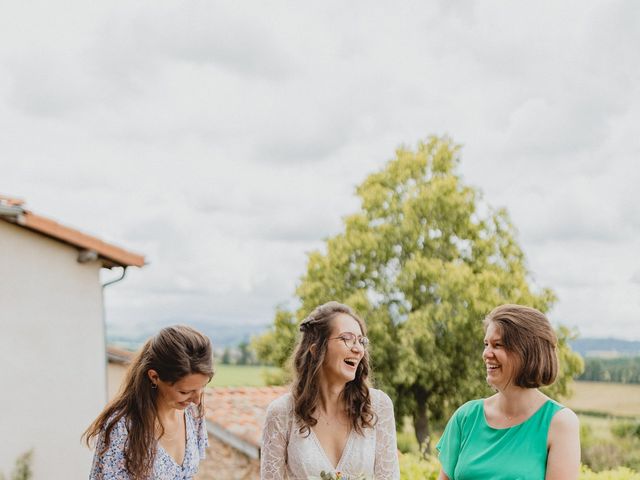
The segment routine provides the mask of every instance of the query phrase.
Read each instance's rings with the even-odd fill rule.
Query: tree
[[[255,344],[261,345],[257,355],[283,366],[291,350],[299,321],[317,305],[330,300],[342,301],[354,307],[367,321],[371,343],[370,350],[376,385],[386,391],[394,401],[398,421],[406,414],[412,417],[417,439],[425,453],[429,451],[431,422],[442,419],[464,401],[487,393],[481,356],[483,334],[481,320],[493,307],[503,303],[519,303],[547,311],[556,298],[550,289],[533,289],[522,251],[516,242],[514,229],[504,209],[494,210],[482,202],[479,191],[464,184],[456,171],[459,160],[459,147],[446,138],[432,137],[418,144],[416,151],[400,148],[382,171],[369,175],[356,191],[361,201],[361,211],[344,218],[344,231],[326,241],[325,250],[310,253],[306,271],[296,291],[301,306],[294,315],[281,310],[277,312],[274,328]],[[562,374],[569,379],[575,372],[575,358],[563,338],[563,355],[573,360]]]
[[[255,363],[253,358],[253,354],[249,347],[249,343],[246,341],[242,341],[238,344],[239,356],[237,363],[239,365],[251,365]]]
[[[231,364],[231,353],[229,347],[225,347],[223,353],[221,360],[221,363],[225,365],[227,365]]]

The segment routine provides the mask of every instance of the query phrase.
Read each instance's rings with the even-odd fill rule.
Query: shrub
[[[401,453],[399,457],[400,469],[400,476],[401,480],[437,480],[440,470],[440,465],[438,459],[434,456],[425,459],[420,455],[416,453]],[[586,465],[582,465],[579,480],[640,480],[640,473],[625,467],[618,467],[618,468],[595,472]]]
[[[30,450],[21,455],[16,459],[15,466],[11,475],[10,480],[30,480],[33,474],[31,467],[33,452],[34,451]],[[0,480],[4,480],[5,476],[0,472]]]
[[[613,435],[619,438],[635,437],[640,438],[640,423],[631,421],[621,421],[613,424],[611,428]]]
[[[592,471],[587,467],[583,466],[581,471],[580,480],[640,480],[640,474],[624,467],[617,468],[614,470],[609,470],[596,473]]]
[[[399,458],[400,468],[400,476],[401,480],[437,480],[440,469],[439,461],[434,457],[430,457],[427,459],[422,458],[419,454],[413,453],[401,453]]]
[[[624,464],[625,457],[623,449],[616,443],[609,441],[602,440],[591,445],[582,447],[582,462],[592,469],[598,471],[617,467]]]
[[[416,439],[415,434],[411,431],[404,431],[402,432],[397,432],[397,447],[400,452],[404,454],[407,453],[412,453],[417,455],[419,452],[419,446]]]

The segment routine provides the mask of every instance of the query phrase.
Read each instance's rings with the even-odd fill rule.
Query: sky
[[[400,145],[411,148],[430,135],[447,135],[462,146],[460,172],[465,182],[481,190],[486,203],[509,210],[536,286],[552,288],[560,298],[549,315],[552,321],[576,328],[582,336],[640,339],[640,61],[640,3],[633,0],[512,2],[451,0],[394,2],[122,1],[12,2],[0,0],[0,194],[23,198],[30,210],[145,255],[149,265],[128,271],[125,280],[106,289],[106,318],[110,331],[133,331],[141,326],[193,321],[228,325],[269,325],[277,305],[295,305],[294,290],[306,266],[307,254],[342,229],[342,218],[360,207],[354,188],[370,174],[383,168]],[[117,272],[105,271],[103,282],[117,276]]]

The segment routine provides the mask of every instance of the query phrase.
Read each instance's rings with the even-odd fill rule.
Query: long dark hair
[[[125,417],[128,434],[124,450],[126,469],[133,479],[144,479],[150,477],[155,457],[156,445],[155,433],[157,414],[156,400],[158,390],[153,388],[147,372],[151,369],[155,370],[162,381],[172,384],[189,374],[202,374],[212,379],[213,373],[212,348],[209,339],[199,332],[187,326],[173,326],[165,328],[146,342],[128,369],[125,380],[118,394],[106,407],[84,433],[83,437],[88,446],[100,435],[104,433],[104,443],[99,455],[105,454],[109,447],[111,434],[114,427],[121,418]],[[204,415],[202,397],[197,409],[200,416]]]
[[[300,433],[309,435],[311,427],[317,425],[317,420],[312,416],[317,409],[320,393],[319,378],[327,349],[327,345],[332,331],[332,321],[338,314],[347,314],[357,321],[364,335],[366,335],[366,327],[363,320],[359,318],[351,308],[346,305],[332,301],[315,308],[300,325],[301,336],[293,355],[294,379],[292,389],[295,416],[301,424]],[[352,427],[357,433],[362,434],[362,428],[373,427],[376,419],[371,406],[368,378],[369,372],[369,357],[366,349],[356,371],[355,379],[347,383],[340,397],[344,404]]]

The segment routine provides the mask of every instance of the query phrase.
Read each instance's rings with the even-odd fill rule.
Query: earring
[[[156,383],[152,383],[151,388],[153,389],[157,389],[157,385]]]

